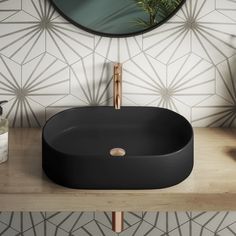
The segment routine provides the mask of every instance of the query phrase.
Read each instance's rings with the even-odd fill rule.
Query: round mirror
[[[182,6],[185,0],[51,0],[56,9],[67,19],[81,28],[89,32],[103,36],[118,37],[124,37],[136,35],[149,31],[157,27],[174,15],[178,9]]]

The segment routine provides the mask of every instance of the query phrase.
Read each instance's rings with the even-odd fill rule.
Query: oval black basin
[[[193,131],[191,126],[187,120],[180,115],[167,109],[151,107],[123,107],[119,110],[116,110],[112,107],[81,107],[67,110],[59,113],[49,119],[43,129],[42,142],[42,161],[43,169],[48,177],[56,183],[64,186],[73,188],[96,189],[152,189],[168,187],[176,184],[182,181],[190,174],[193,167]],[[121,150],[124,156],[111,156],[110,151],[115,149]]]

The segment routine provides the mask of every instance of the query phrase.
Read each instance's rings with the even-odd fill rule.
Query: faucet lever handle
[[[116,97],[115,105],[115,109],[120,109],[121,103],[120,99],[121,101],[119,94],[117,94]]]

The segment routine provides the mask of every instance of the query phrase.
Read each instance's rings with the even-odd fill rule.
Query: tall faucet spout
[[[116,63],[114,66],[113,83],[113,92],[114,100],[113,98],[114,104],[115,109],[120,109],[121,105],[122,95],[122,64],[120,63]]]

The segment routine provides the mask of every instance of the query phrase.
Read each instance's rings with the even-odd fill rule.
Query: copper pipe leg
[[[118,233],[122,231],[123,231],[123,225],[124,213],[122,212],[112,212],[112,229],[113,231]]]

